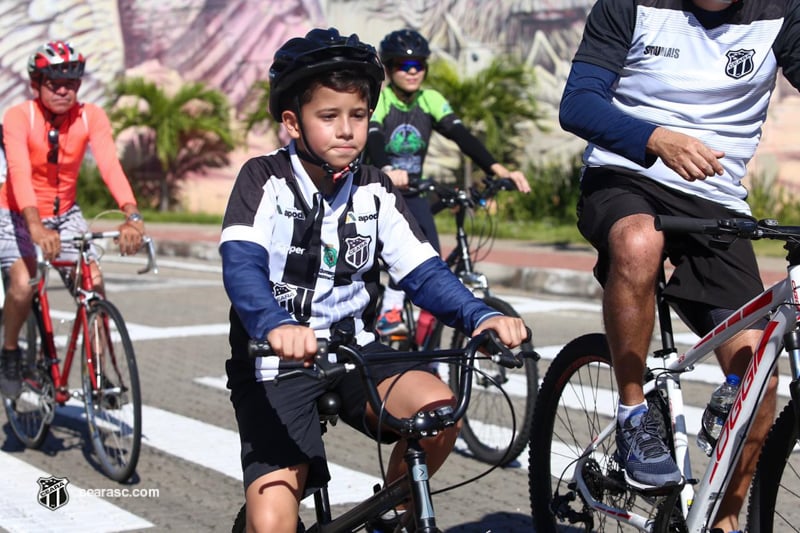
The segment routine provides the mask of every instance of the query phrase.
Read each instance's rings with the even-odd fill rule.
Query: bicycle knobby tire
[[[748,531],[752,533],[764,533],[776,531],[797,531],[798,525],[797,516],[800,500],[797,488],[800,483],[800,458],[793,451],[800,435],[795,420],[794,404],[790,401],[780,414],[774,423],[763,446],[751,488],[748,513]]]
[[[541,385],[533,417],[533,426],[537,430],[530,435],[529,485],[530,500],[535,530],[540,533],[556,532],[556,517],[553,507],[563,503],[555,495],[563,496],[571,491],[566,485],[572,476],[559,466],[554,472],[552,465],[556,464],[571,467],[591,440],[589,436],[609,420],[596,411],[600,385],[606,388],[612,380],[611,359],[605,336],[601,334],[589,334],[574,339],[562,349],[551,363]],[[588,528],[594,517],[584,508],[580,497],[573,494],[574,499],[566,503],[569,498],[564,498],[562,512],[570,512],[582,516],[582,520]],[[613,451],[599,449],[598,452],[609,454]],[[591,523],[597,529],[599,524]]]

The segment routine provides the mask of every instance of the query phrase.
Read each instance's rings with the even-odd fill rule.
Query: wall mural
[[[537,71],[536,93],[543,111],[549,115],[550,132],[531,131],[528,154],[532,160],[568,158],[581,150],[583,142],[559,130],[555,114],[572,57],[580,39],[583,22],[594,0],[412,0],[399,3],[392,0],[64,0],[34,0],[27,2],[0,0],[0,111],[30,95],[26,66],[27,58],[40,43],[55,38],[71,40],[88,56],[87,73],[80,95],[83,100],[103,103],[108,85],[120,76],[144,76],[170,88],[187,81],[203,81],[225,93],[238,111],[246,108],[256,81],[265,79],[275,49],[284,41],[319,26],[336,26],[343,32],[354,33],[377,46],[385,33],[403,27],[412,27],[429,37],[434,54],[455,60],[466,74],[482,67],[496,54],[511,52],[521,55]],[[800,154],[793,153],[796,142],[790,125],[800,120],[800,106],[796,106],[796,91],[782,82],[778,84],[760,155],[754,163],[757,171],[772,172],[800,167]],[[203,196],[206,202],[186,201],[189,209],[218,211],[238,167],[247,157],[274,147],[275,138],[256,139],[234,159],[232,167],[198,180],[194,187],[189,186],[185,194]],[[207,194],[215,179],[221,182],[219,193]]]

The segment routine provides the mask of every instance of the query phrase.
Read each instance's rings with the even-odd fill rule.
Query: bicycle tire
[[[761,453],[751,488],[747,519],[749,532],[756,533],[778,531],[799,531],[800,523],[796,518],[800,501],[796,487],[800,479],[800,457],[793,451],[800,435],[794,419],[794,404],[790,401],[777,418],[769,432]],[[786,487],[788,482],[792,483],[790,487]]]
[[[566,344],[551,363],[542,382],[533,416],[533,426],[537,430],[531,434],[529,458],[529,492],[534,528],[539,533],[556,532],[559,520],[574,525],[582,522],[587,531],[612,531],[615,526],[620,530],[626,529],[608,516],[592,511],[572,483],[572,468],[591,442],[597,446],[592,458],[584,464],[584,479],[590,487],[593,498],[605,504],[654,517],[661,512],[659,499],[641,495],[627,486],[622,468],[614,458],[616,447],[614,436],[596,442],[596,436],[615,416],[618,397],[610,354],[605,335],[597,333],[579,337]],[[660,423],[662,439],[671,447],[672,439],[671,429],[667,423],[669,419],[668,406],[657,392],[648,394],[647,401]],[[674,516],[675,524],[669,531],[683,531],[682,516]]]
[[[480,372],[474,372],[471,400],[462,424],[460,435],[475,458],[485,463],[506,466],[516,460],[528,444],[531,428],[533,411],[538,391],[538,369],[536,360],[526,359],[523,367],[519,369],[507,369],[487,359],[476,359],[475,366]],[[487,296],[482,299],[489,306],[509,317],[520,317],[509,303],[497,297]],[[498,391],[495,382],[502,386],[513,402],[516,433],[513,437],[510,433],[512,426],[511,412],[505,395]],[[452,389],[457,391],[459,374],[457,366],[449,365],[448,381]],[[469,338],[459,331],[455,331],[452,340],[452,348],[464,348]],[[532,351],[534,347],[530,341],[521,345],[519,350]]]
[[[25,342],[18,343],[23,352],[23,369],[22,392],[16,400],[4,398],[5,411],[12,431],[19,441],[27,448],[38,449],[45,441],[55,414],[55,389],[48,367],[43,358],[37,321],[35,315],[31,314],[25,325]]]
[[[142,408],[138,371],[132,344],[121,314],[113,304],[105,300],[93,301],[87,318],[89,339],[83,337],[84,353],[82,368],[82,383],[84,402],[91,442],[101,469],[110,478],[119,482],[128,481],[136,470],[141,446]],[[92,382],[92,375],[97,385],[96,389]],[[89,357],[93,363],[90,368]]]

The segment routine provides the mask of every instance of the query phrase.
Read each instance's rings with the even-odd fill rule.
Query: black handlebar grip
[[[705,219],[686,217],[682,217],[663,215],[659,215],[655,217],[655,229],[663,232],[684,233],[718,233],[720,229],[720,221],[716,219]]]
[[[251,339],[248,344],[248,355],[252,358],[259,357],[263,357],[275,355],[268,341],[264,339],[265,340],[259,340]]]

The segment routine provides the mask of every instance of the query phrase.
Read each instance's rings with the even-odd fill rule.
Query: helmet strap
[[[296,152],[301,159],[307,162],[320,167],[325,173],[325,177],[331,179],[335,184],[349,172],[355,172],[360,168],[361,160],[361,155],[344,167],[338,170],[334,168],[326,161],[313,152],[307,140],[302,123],[302,116],[298,107],[297,115],[299,128],[303,146],[305,146],[305,151],[296,146]]]

